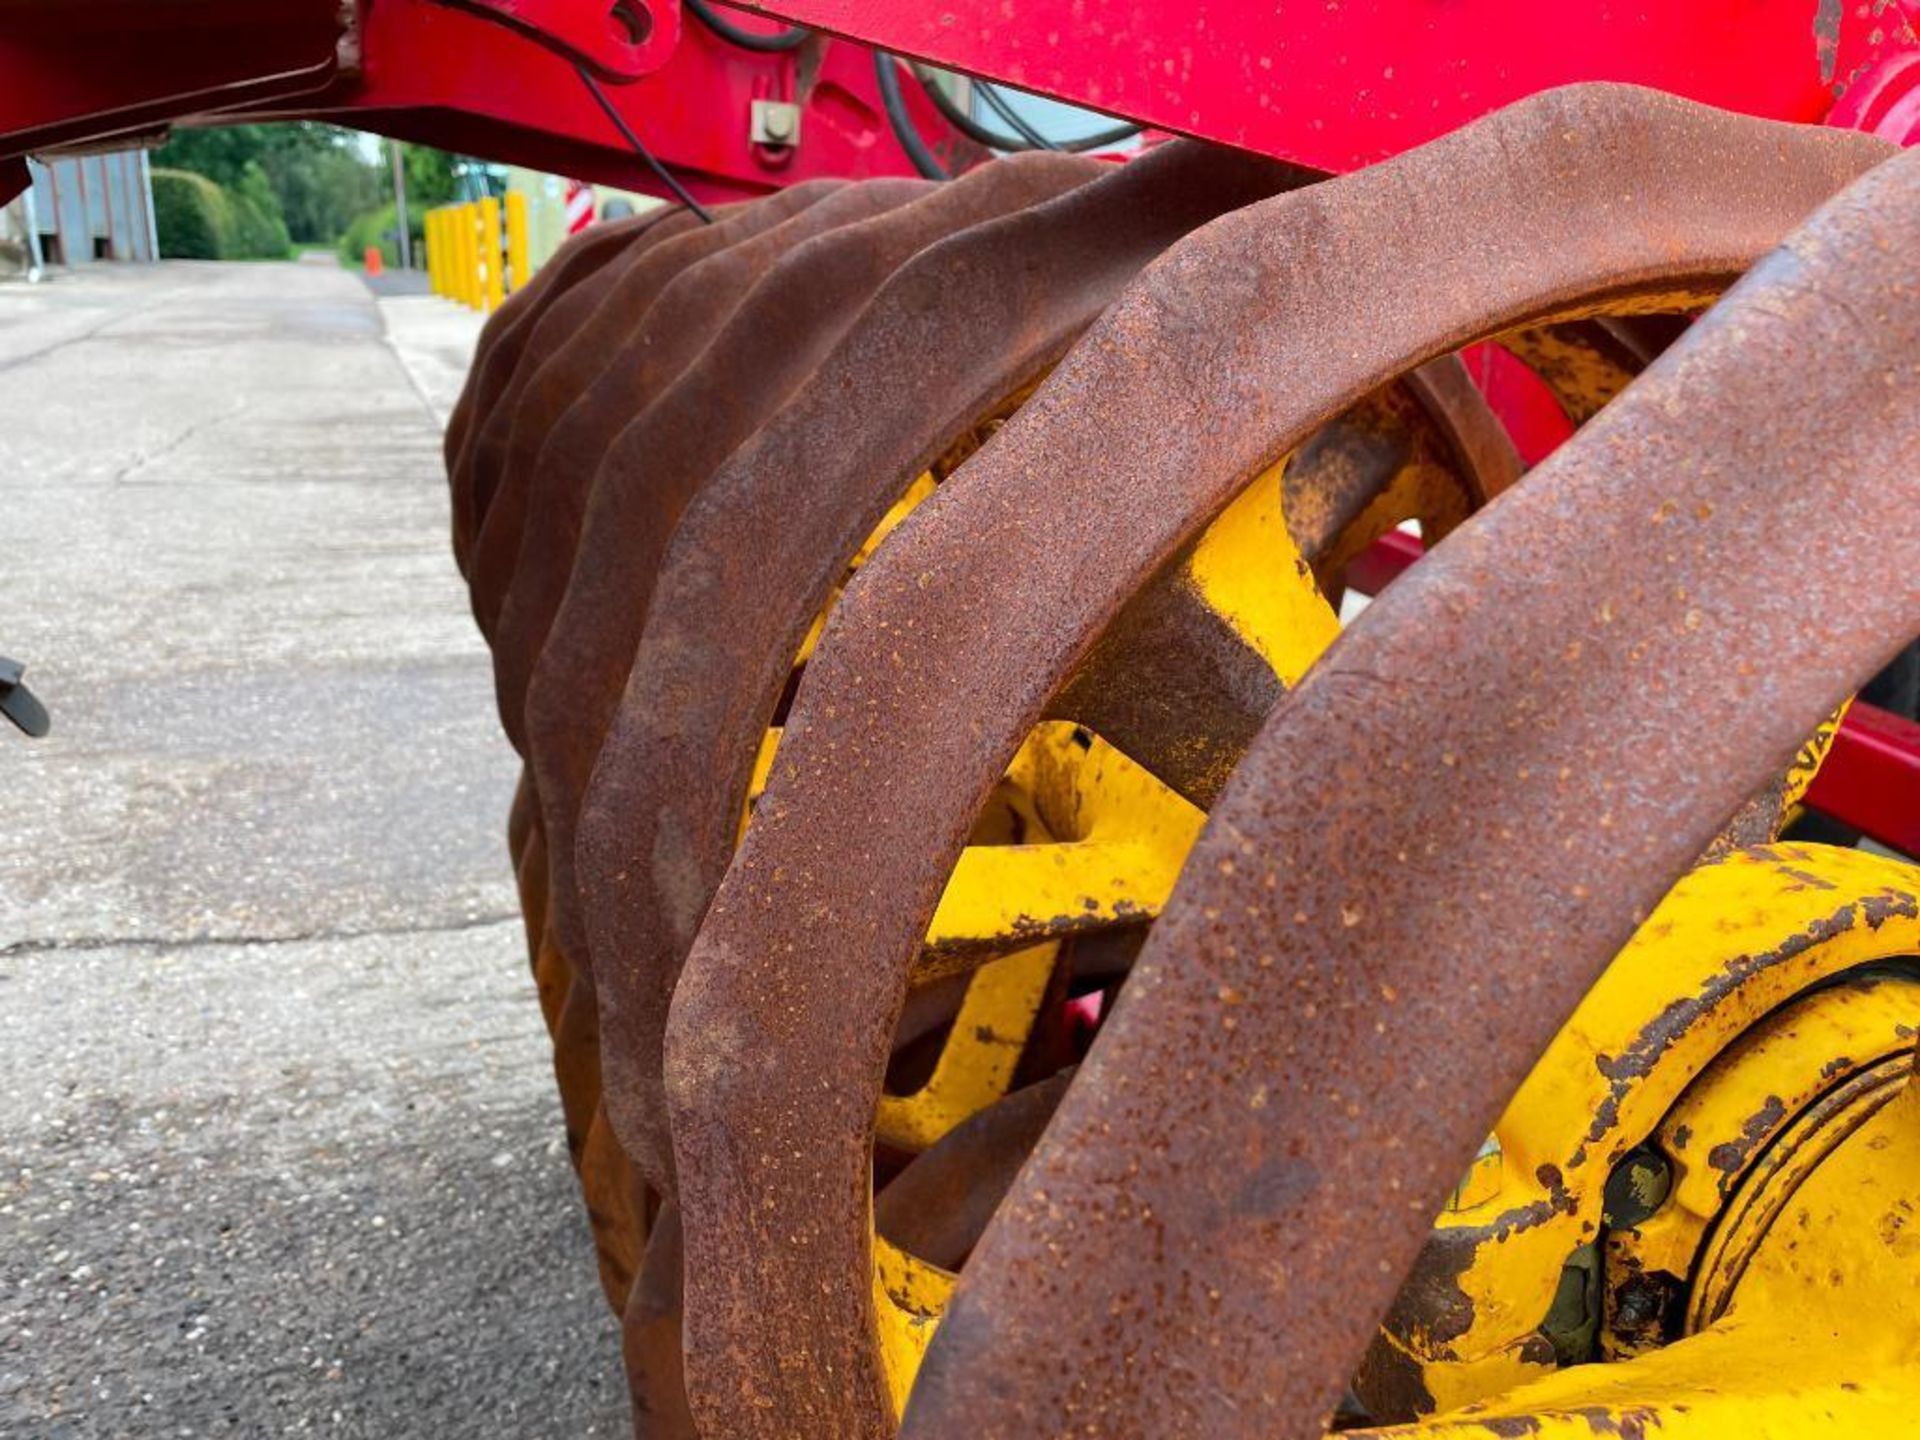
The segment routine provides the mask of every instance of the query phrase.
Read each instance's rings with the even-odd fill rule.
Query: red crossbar
[[[1920,723],[1858,701],[1848,711],[1829,754],[1806,796],[1807,805],[1905,854],[1920,856]]]

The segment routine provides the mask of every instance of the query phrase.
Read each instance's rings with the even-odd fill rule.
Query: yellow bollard
[[[493,197],[486,197],[479,204],[480,225],[479,229],[485,309],[489,312],[499,309],[505,299],[501,203]]]
[[[456,212],[460,261],[460,298],[470,309],[484,309],[484,293],[480,274],[479,215],[478,205],[468,203],[460,206]]]
[[[528,212],[528,201],[524,192],[514,191],[506,196],[507,248],[512,290],[518,292],[528,284],[531,278]]]
[[[464,303],[464,293],[459,282],[461,259],[461,249],[458,242],[457,223],[458,207],[450,204],[439,209],[442,256],[441,294],[451,301]]]
[[[435,292],[443,298],[451,298],[452,288],[451,282],[452,260],[450,231],[447,222],[449,216],[445,206],[434,209],[431,215],[433,229],[432,248]]]
[[[442,295],[441,274],[442,250],[439,226],[440,213],[438,209],[428,210],[424,218],[424,235],[426,250],[426,266],[429,278],[431,292],[436,295]]]
[[[447,298],[458,303],[464,303],[464,294],[459,281],[462,252],[459,242],[457,222],[458,206],[448,205],[442,209],[442,228],[445,252],[443,281]]]

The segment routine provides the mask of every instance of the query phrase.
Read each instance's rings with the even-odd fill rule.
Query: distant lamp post
[[[411,242],[402,147],[398,140],[389,140],[389,147],[393,180],[398,230],[398,251],[401,270],[412,270]]]

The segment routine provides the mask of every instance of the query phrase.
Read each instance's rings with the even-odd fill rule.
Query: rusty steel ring
[[[1901,155],[1859,181],[1793,234],[1572,445],[1433,556],[1359,621],[1273,717],[1233,781],[1102,1040],[981,1246],[927,1363],[907,1435],[1187,1434],[1316,1438],[1441,1200],[1503,1101],[1605,965],[1744,798],[1789,759],[1813,725],[1920,630],[1920,435],[1911,404],[1920,366],[1920,157]]]
[[[525,411],[510,432],[512,441],[545,456],[542,399],[558,401],[570,376],[590,380],[617,370],[629,395],[661,386],[698,353],[702,342],[739,301],[741,286],[798,237],[785,223],[855,191],[823,183],[760,205],[735,207],[728,222],[680,235],[676,243],[628,248],[628,263],[592,317],[537,372],[527,392],[535,397],[530,432]],[[554,1042],[554,1063],[570,1153],[578,1170],[609,1300],[619,1310],[640,1258],[646,1196],[600,1114],[598,1023],[589,974],[553,932],[552,847],[540,823],[537,791],[532,793],[527,849],[539,863],[537,871],[522,853],[523,888],[540,900],[541,926],[534,940],[536,979]],[[515,468],[511,446],[503,465],[509,501],[490,508],[472,566],[477,612],[504,589],[498,556],[515,554],[525,525],[540,533],[585,481],[569,471],[556,483]],[[636,337],[608,361],[582,345],[602,336],[609,314]],[[492,639],[497,676],[512,665],[512,647],[497,634]],[[507,712],[509,738],[523,745],[518,706]],[[521,519],[534,496],[540,500],[523,527]],[[563,406],[562,420],[578,406]],[[510,393],[502,407],[517,403]]]
[[[662,247],[698,224],[689,212],[675,209],[606,256],[603,263],[589,264],[602,253],[594,246],[580,263],[586,271],[563,290],[553,289],[537,313],[529,313],[524,333],[514,335],[515,344],[490,365],[485,375],[491,394],[484,408],[477,406],[451,476],[454,501],[456,557],[471,584],[472,555],[497,488],[519,398],[543,366],[595,315],[629,270],[654,248]],[[470,376],[469,386],[480,383]]]
[[[804,196],[767,210],[754,224],[751,205],[731,208],[732,222],[684,235],[687,226],[660,225],[647,233],[682,243],[647,246],[646,235],[623,251],[624,268],[614,268],[609,293],[583,283],[575,293],[600,305],[590,318],[575,326],[556,356],[536,367],[534,383],[558,396],[564,375],[581,371],[592,357],[579,352],[579,337],[599,334],[595,325],[611,312],[618,318],[623,306],[641,308],[640,319],[629,324],[644,339],[650,336],[645,323],[659,304],[681,324],[662,325],[668,336],[643,366],[625,349],[610,362],[658,382],[670,364],[683,364],[697,351],[704,334],[737,296],[723,282],[741,280],[740,273],[723,265],[726,256],[753,249],[782,230],[781,217],[813,208]],[[570,1150],[578,1162],[587,1153],[599,1089],[596,1026],[589,993],[573,983],[577,976],[568,951],[551,936],[551,851],[539,821],[539,807],[528,770],[530,823],[522,831],[523,888],[539,898],[542,923],[534,938],[536,976],[555,1036],[557,1076],[567,1117]],[[489,556],[512,549],[519,535],[498,507],[492,509],[475,562],[475,606],[486,608]],[[513,494],[523,501],[530,491],[542,494],[541,516],[551,510],[561,488],[518,476]],[[495,635],[493,641],[496,675],[510,663],[510,653]],[[506,730],[516,744],[523,744],[516,706]],[[813,186],[813,198],[833,199],[840,185]],[[716,283],[710,288],[681,283],[703,273]],[[524,865],[527,848],[539,850],[540,869]],[[510,389],[498,404],[511,413],[518,392]],[[571,307],[559,306],[553,316],[567,319]],[[525,428],[514,427],[509,435],[526,439]],[[485,455],[475,463],[476,473],[485,471]],[[491,535],[495,549],[484,548]]]
[[[548,919],[548,855],[528,772],[524,777],[508,832],[528,922],[536,986],[554,1043],[555,1071],[566,1120],[569,1149],[578,1170],[610,1303],[621,1309],[644,1235],[645,1193],[604,1125],[595,1125],[599,1091],[597,1029],[590,1001],[566,955],[552,941]],[[608,292],[635,304],[640,282],[627,272],[639,270],[659,288],[680,266],[674,263],[641,265],[649,253],[692,227],[691,217],[670,216],[626,242],[606,264],[591,268],[541,315],[522,322],[529,334],[491,414],[492,430],[483,429],[469,446],[468,476],[483,476],[499,459],[498,444],[489,452],[486,441],[504,438],[500,415],[511,416],[521,390],[600,308]],[[748,207],[728,207],[729,215],[738,216]]]
[[[631,424],[607,426],[601,416],[619,417],[630,402],[631,382],[596,389],[550,437],[542,463],[561,445],[563,429],[586,409],[617,444],[614,461],[599,469],[575,575],[590,581],[588,615],[596,638],[625,633],[615,612],[642,614],[652,566],[643,560],[648,535],[668,530],[679,505],[736,443],[770,413],[837,334],[830,321],[850,322],[868,291],[928,240],[986,214],[1018,207],[1098,172],[1097,161],[1050,159],[992,167],[971,181],[935,190],[919,182],[881,182],[844,188],[783,224],[687,270],[654,304],[660,327],[683,353],[700,354]],[[572,791],[565,755],[556,756],[553,723],[528,735],[535,774],[558,772],[559,783],[536,787],[549,870],[544,895],[549,947],[563,958],[569,982],[555,1030],[556,1058],[568,1122],[616,1302],[635,1266],[632,1188],[625,1179],[625,1161],[600,1113],[598,1015],[583,941],[569,932],[558,897],[571,894],[571,869],[556,862],[571,855],[574,792],[583,786],[598,735],[593,736]],[[514,645],[513,618],[552,592],[529,585],[503,609],[495,654]],[[557,692],[569,717],[585,705],[592,692],[585,676],[569,676]],[[768,335],[787,335],[780,363],[769,363]],[[616,532],[604,515],[641,523],[637,534]],[[648,359],[658,366],[672,347],[654,338]],[[518,578],[530,582],[541,577],[536,565],[521,565]],[[616,652],[599,663],[617,663],[624,677],[625,659]],[[546,558],[565,584],[560,555]],[[755,275],[763,278],[742,296],[743,285]],[[690,312],[704,303],[704,325]]]
[[[467,549],[478,522],[464,454],[481,418],[492,414],[529,345],[543,313],[569,291],[592,276],[675,211],[664,209],[594,227],[568,239],[536,272],[525,288],[514,291],[486,322],[478,338],[466,381],[449,417],[442,450],[453,496],[453,550],[464,575]]]
[[[661,293],[647,322],[672,341],[649,335],[646,360],[661,368],[663,350],[701,356],[641,414],[622,444],[629,463],[611,471],[617,501],[644,505],[651,528],[671,524],[656,513],[706,476],[737,440],[756,428],[855,316],[866,293],[927,242],[957,227],[1031,203],[1105,171],[1096,161],[1038,157],[982,171],[970,181],[935,190],[917,183],[847,187],[785,223],[691,267]],[[644,1278],[662,1270],[653,1259],[641,1260],[637,1245],[647,1237],[646,1203],[599,1113],[599,1047],[591,975],[552,927],[545,903],[553,888],[534,880],[549,925],[539,967],[543,1000],[554,1013],[556,1061],[571,1142],[587,1197],[609,1297],[617,1307],[626,1300],[636,1267]],[[567,426],[572,426],[573,449],[604,447],[624,428],[635,384],[627,376],[610,385],[604,374],[585,404],[576,404],[542,449],[542,463],[568,461]],[[579,574],[611,582],[601,603],[637,608],[651,566],[639,565],[637,580],[627,574],[645,532],[623,544],[582,553]],[[549,846],[549,827],[527,824],[529,852],[567,853],[566,845]],[[795,334],[776,365],[767,363],[768,332]],[[508,649],[515,594],[493,639],[497,654]],[[702,346],[714,323],[735,305],[739,310]],[[747,280],[763,272],[765,281],[741,298]],[[666,1397],[654,1395],[651,1409],[670,1410]],[[554,825],[571,830],[570,806]],[[610,490],[596,481],[596,507]],[[630,357],[618,357],[607,373],[616,373]],[[631,1302],[645,1310],[651,1303],[637,1293]],[[694,312],[715,317],[701,325]]]
[[[780,228],[785,231],[837,210],[846,224],[822,225],[769,270],[689,368],[615,436],[598,468],[572,565],[523,563],[499,630],[503,692],[534,672],[525,711],[527,746],[550,857],[549,905],[556,944],[592,967],[574,881],[574,834],[578,807],[633,660],[660,557],[685,505],[738,445],[774,415],[889,276],[923,247],[957,230],[1047,199],[1100,173],[1101,163],[1076,157],[1037,155],[981,168],[947,187],[916,185],[904,203],[892,203],[898,181],[850,187]],[[840,202],[866,197],[865,213]],[[510,668],[515,638],[523,668]]]
[[[605,406],[623,418],[594,437],[601,455],[577,538],[550,531],[543,542],[531,531],[500,629],[503,701],[509,705],[540,676],[525,710],[538,793],[557,862],[559,910],[570,911],[572,818],[632,657],[659,553],[686,501],[736,446],[773,414],[891,271],[929,241],[980,218],[1030,203],[1086,179],[1098,163],[1049,155],[1045,164],[996,164],[946,188],[887,181],[849,187],[766,237],[783,236],[784,255],[711,338],[697,361],[637,414],[621,403]],[[576,416],[602,402],[591,393],[548,442],[551,454]],[[558,926],[564,943],[583,936],[570,916]],[[687,282],[713,283],[690,271]]]
[[[540,464],[545,441],[571,408],[638,335],[646,333],[657,301],[687,269],[778,226],[843,188],[841,182],[809,182],[746,205],[714,224],[684,231],[638,254],[586,318],[502,406],[507,413],[505,444],[497,451],[496,479],[470,562],[471,584],[483,632],[490,637],[514,576],[525,531],[558,505],[577,515],[592,475],[548,473]],[[681,364],[693,355],[681,335],[660,335]],[[478,452],[475,481],[479,492],[487,488],[489,451]],[[642,372],[649,383],[660,378],[654,366]],[[513,716],[510,728],[517,739],[519,717]],[[721,297],[710,296],[705,303],[718,306]]]
[[[1030,388],[1145,264],[1183,235],[1221,214],[1319,177],[1294,166],[1177,141],[1046,203],[972,227],[924,250],[892,277],[807,384],[692,497],[662,564],[647,622],[582,808],[576,855],[590,950],[595,956],[607,1034],[608,1103],[625,1143],[657,1186],[672,1187],[659,1068],[667,1004],[679,966],[731,853],[754,756],[808,628],[852,552],[912,480],[962,444],[971,429]]]
[[[993,167],[913,208],[843,236],[803,263],[799,252],[772,275],[695,367],[634,429],[654,442],[643,447],[622,441],[649,466],[630,465],[624,482],[649,501],[678,471],[695,484],[734,443],[709,417],[716,414],[747,433],[763,419],[746,401],[764,394],[763,408],[782,398],[858,311],[861,294],[945,230],[1020,208],[1100,174],[1111,184],[1118,174],[1093,162],[1039,158]],[[580,1159],[611,1297],[631,1272],[631,1240],[646,1235],[647,1251],[629,1301],[629,1347],[637,1404],[661,1426],[678,1410],[678,1278],[676,1230],[671,1210],[655,1218],[651,1236],[631,1206],[607,1204],[618,1156],[592,1156],[601,1118],[581,1113],[569,1129],[587,1132]],[[1240,184],[1212,197],[1206,213],[1273,191],[1271,184],[1248,185],[1248,180],[1284,168],[1238,158],[1210,158],[1197,148],[1182,145],[1137,171],[1143,178],[1119,187],[1109,221],[1125,215],[1143,199],[1154,202],[1158,217],[1146,229],[1165,240],[1192,223],[1183,192],[1208,179],[1220,191],[1223,177],[1237,177]],[[557,1036],[563,1067],[577,1070],[562,1090],[586,1098],[599,1088],[592,1070],[598,1058],[590,985],[570,985]],[[788,348],[789,372],[765,364],[765,335],[770,325],[805,337]],[[1081,325],[1118,286],[1117,276],[1100,295],[1083,280],[1060,288],[1082,301]],[[644,533],[609,553],[609,565],[628,564]],[[710,459],[686,453],[682,433],[709,447]],[[989,327],[971,336],[975,345],[1001,338]],[[970,337],[951,326],[939,337],[953,343]],[[575,573],[596,573],[584,549]],[[999,305],[1019,298],[1017,292],[996,290]],[[593,505],[600,506],[609,489],[597,483]],[[609,591],[608,602],[634,603]],[[1129,218],[1120,231],[1141,228]],[[1127,274],[1147,257],[1139,254]]]
[[[1236,212],[1171,250],[1099,321],[1014,420],[877,555],[838,608],[796,700],[771,785],[685,966],[668,1021],[666,1072],[687,1254],[687,1366],[695,1413],[714,1434],[883,1435],[893,1429],[886,1381],[873,1348],[868,1184],[874,1107],[909,970],[974,813],[1020,744],[1132,596],[1273,460],[1387,379],[1476,339],[1599,310],[1675,310],[1702,304],[1825,198],[1888,152],[1877,140],[1732,117],[1652,93],[1603,85],[1540,95],[1379,167]],[[1324,1342],[1307,1325],[1285,1336],[1317,1380],[1359,1354],[1348,1338]],[[1074,1375],[1051,1341],[1002,1373]],[[1348,763],[1322,777],[1358,785],[1367,771]],[[967,724],[953,724],[954,696],[966,697]]]
[[[997,167],[976,182],[939,189],[918,181],[880,181],[843,187],[785,221],[690,266],[661,292],[635,338],[553,431],[540,463],[553,474],[595,473],[594,496],[613,490],[653,529],[669,528],[679,503],[729,450],[725,420],[749,429],[782,395],[786,370],[766,362],[765,342],[801,307],[857,308],[863,287],[937,227],[950,227],[982,204],[1022,203],[1051,173],[1059,184],[1084,178],[1092,161]],[[597,1019],[585,946],[559,897],[569,894],[573,799],[537,784],[542,773],[571,776],[552,744],[528,743],[540,829],[548,863],[543,912],[552,949],[565,959],[570,982],[556,1032],[575,1153],[587,1142],[599,1096]],[[528,530],[528,549],[544,551],[520,566],[493,643],[503,689],[518,683],[539,647],[536,607],[548,613],[574,567],[571,527],[561,522]],[[643,610],[650,564],[628,572],[645,531],[585,550],[580,574],[602,584],[593,604],[608,610]],[[788,344],[786,365],[802,370],[832,332]],[[617,440],[622,463],[596,467],[592,458]],[[594,622],[618,634],[619,618],[604,612]],[[563,707],[584,704],[576,683],[562,700]],[[651,390],[660,396],[632,416],[628,410]],[[691,442],[697,437],[720,447],[702,457]]]
[[[575,570],[578,546],[593,498],[604,487],[610,460],[630,431],[645,430],[645,420],[684,377],[708,362],[708,349],[740,313],[756,306],[763,279],[808,243],[908,207],[935,188],[927,181],[893,179],[851,183],[775,226],[716,253],[685,271],[660,294],[626,346],[612,358],[548,433],[530,477],[529,492],[542,500],[528,512],[495,627],[496,674],[501,713],[515,717],[516,735],[524,744],[526,688],[556,611]],[[645,470],[648,458],[624,451],[630,461]]]

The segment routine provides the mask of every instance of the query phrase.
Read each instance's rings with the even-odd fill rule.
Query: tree
[[[201,174],[227,190],[241,191],[251,170],[265,175],[269,195],[264,199],[256,192],[250,197],[276,221],[283,219],[295,242],[328,243],[340,236],[355,216],[379,204],[387,186],[385,166],[367,158],[355,132],[314,121],[175,130],[155,157],[155,165]]]
[[[384,193],[385,170],[367,162],[345,132],[340,131],[343,141],[312,147],[274,146],[258,159],[277,196],[294,241],[302,243],[328,243],[337,238],[356,215],[378,204]]]
[[[238,207],[259,211],[271,227],[283,222],[294,243],[335,243],[357,220],[391,201],[391,172],[383,149],[372,159],[359,133],[314,121],[176,130],[154,156],[155,166],[203,175],[227,192]],[[417,213],[460,197],[456,158],[432,147],[408,143],[402,146],[410,209]]]
[[[403,144],[403,164],[410,208],[426,209],[462,198],[460,187],[455,175],[456,157],[435,148],[408,142]]]
[[[273,132],[283,127],[255,124],[199,129],[176,128],[153,156],[154,167],[181,170],[202,175],[224,188],[238,185],[248,163],[259,159],[264,151],[274,144]]]

